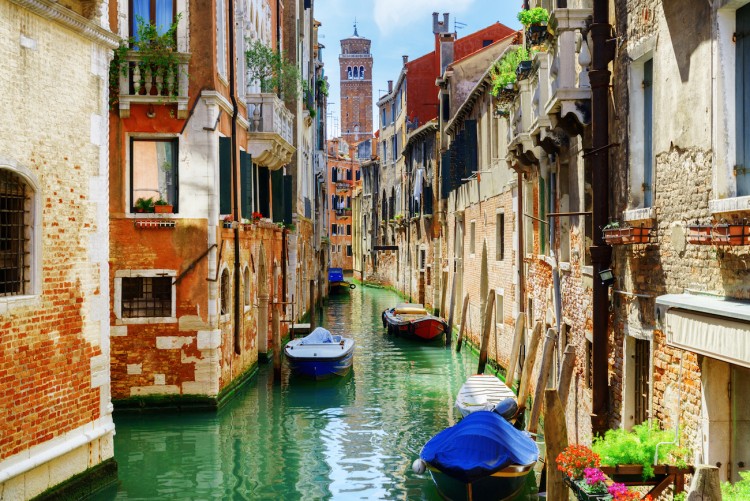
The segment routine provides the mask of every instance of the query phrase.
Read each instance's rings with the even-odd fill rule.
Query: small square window
[[[170,317],[172,313],[172,277],[122,277],[122,298],[121,309],[123,318],[164,317]]]

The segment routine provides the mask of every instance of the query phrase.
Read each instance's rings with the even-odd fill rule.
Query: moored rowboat
[[[442,319],[428,313],[422,304],[403,303],[384,311],[382,315],[383,326],[386,327],[389,333],[421,340],[429,341],[447,332],[447,323]]]
[[[336,376],[343,376],[350,370],[353,362],[354,346],[354,340],[337,335],[333,335],[324,328],[318,327],[310,334],[304,338],[289,341],[284,349],[291,371],[299,375],[320,379]]]
[[[515,399],[516,396],[511,389],[496,376],[487,374],[471,375],[462,386],[458,393],[455,403],[455,407],[464,418],[474,412],[482,410],[493,410],[498,403],[509,398]]]

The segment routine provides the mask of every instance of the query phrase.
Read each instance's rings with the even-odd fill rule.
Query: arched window
[[[220,309],[221,315],[229,314],[230,294],[230,279],[228,269],[225,268],[222,272],[221,276],[220,289]]]
[[[360,79],[364,79],[365,77],[365,71],[364,66],[360,66],[359,71],[359,77]]]
[[[351,67],[347,67],[347,77],[348,79],[352,79],[352,69]]]
[[[355,66],[353,69],[353,78],[355,79],[359,79],[359,69]]]
[[[32,262],[33,252],[36,251],[32,247],[34,231],[32,217],[34,205],[34,190],[22,176],[11,170],[0,168],[0,297],[29,295],[33,293],[32,273],[35,268]]]

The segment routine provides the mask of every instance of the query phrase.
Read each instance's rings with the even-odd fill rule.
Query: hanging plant
[[[518,19],[525,28],[533,25],[539,25],[546,24],[550,18],[548,12],[545,8],[537,7],[536,8],[520,11],[517,16]]]
[[[525,47],[518,47],[509,49],[501,59],[495,63],[491,71],[493,87],[491,92],[493,96],[498,97],[504,92],[511,90],[517,79],[516,70],[520,62],[530,59],[529,52]]]

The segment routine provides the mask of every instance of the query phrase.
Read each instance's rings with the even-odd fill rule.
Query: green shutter
[[[251,155],[245,152],[240,152],[240,159],[241,181],[241,217],[249,219],[251,218],[252,208],[252,163]]]
[[[269,218],[271,214],[270,211],[270,200],[269,179],[270,177],[268,168],[264,167],[258,167],[258,186],[259,202],[258,207],[259,211],[265,218]]]
[[[736,11],[736,67],[735,71],[736,85],[736,102],[735,106],[736,122],[736,180],[737,196],[743,196],[750,195],[750,5],[746,5]]]
[[[284,190],[283,171],[279,169],[271,172],[272,210],[273,222],[283,222],[284,204]]]
[[[291,175],[284,175],[284,223],[288,225],[292,224],[293,210],[292,177]]]
[[[219,210],[220,214],[229,214],[232,212],[231,207],[231,140],[227,137],[219,137],[219,192],[220,206]]]

